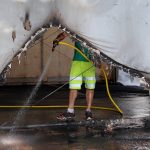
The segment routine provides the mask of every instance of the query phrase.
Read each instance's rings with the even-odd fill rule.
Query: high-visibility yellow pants
[[[90,89],[94,89],[95,87],[96,79],[95,74],[96,76],[96,69],[94,65],[90,62],[78,61],[73,61],[72,64],[70,74],[70,79],[69,88],[72,89],[77,89],[77,90],[81,89],[81,86],[84,80],[85,86],[85,88]]]

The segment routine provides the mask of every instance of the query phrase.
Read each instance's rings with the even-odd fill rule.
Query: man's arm
[[[52,52],[53,51],[54,51],[56,46],[58,46],[59,42],[66,38],[68,36],[67,33],[63,32],[64,33],[61,33],[57,36],[53,42]]]

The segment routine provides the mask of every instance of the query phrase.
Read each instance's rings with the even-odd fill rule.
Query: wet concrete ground
[[[44,109],[25,109],[25,112],[17,122],[18,123],[14,125],[21,126],[36,125],[36,128],[24,128],[10,131],[8,130],[2,130],[1,127],[12,127],[16,115],[20,109],[12,109],[8,108],[2,109],[1,107],[0,112],[0,150],[44,150],[42,149],[51,150],[59,149],[64,150],[130,150],[150,150],[150,130],[143,128],[134,128],[134,123],[132,128],[126,129],[122,128],[115,130],[111,133],[105,134],[99,129],[95,128],[91,128],[91,130],[86,130],[86,126],[74,127],[67,126],[55,127],[48,127],[50,126],[40,127],[40,125],[48,124],[53,125],[58,123],[56,119],[57,114],[64,111],[66,108]],[[123,110],[123,120],[132,121],[136,120],[135,125],[136,125],[138,119],[150,117],[150,98],[148,95],[148,91],[143,91],[143,90],[131,87],[124,87],[120,85],[111,85],[110,87],[111,93],[114,99],[121,109]],[[26,100],[30,94],[32,87],[26,86],[19,86],[13,87],[0,87],[0,105],[22,105]],[[65,87],[45,100],[37,104],[39,105],[67,105],[68,99],[68,89],[69,88]],[[112,107],[106,94],[105,90],[104,85],[98,86],[95,91],[94,106],[103,106]],[[93,109],[93,113],[96,120],[105,120],[112,119],[110,120],[122,119],[122,117],[116,112],[101,110]],[[32,102],[32,105],[39,100],[44,96],[58,87],[59,86],[53,85],[55,86],[42,86],[36,96]],[[85,105],[85,92],[83,89],[79,94],[76,105]],[[80,109],[76,108],[76,121],[84,121],[84,109]]]

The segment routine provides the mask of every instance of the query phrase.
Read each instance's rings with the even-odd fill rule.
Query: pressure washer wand
[[[91,66],[87,69],[72,79],[67,82],[56,89],[48,94],[38,101],[34,103],[31,107],[34,105],[35,105],[42,101],[56,92],[62,88],[66,85],[70,83],[68,82],[70,82],[75,79],[82,74],[89,70],[93,67],[95,66],[93,65]]]

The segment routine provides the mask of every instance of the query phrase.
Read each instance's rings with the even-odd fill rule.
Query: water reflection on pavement
[[[121,129],[113,131],[112,134],[103,134],[97,129],[91,132],[93,134],[87,134],[86,128],[82,126],[73,130],[66,128],[61,129],[55,128],[52,129],[47,127],[43,128],[26,129],[18,130],[10,134],[9,130],[0,130],[0,150],[53,150],[106,150],[150,150],[150,130],[142,128],[130,129]],[[132,120],[140,118],[150,118],[150,96],[141,96],[134,94],[127,94],[115,95],[114,99],[123,111],[124,112],[123,119],[127,119]],[[32,124],[36,125],[56,122],[56,116],[58,113],[63,111],[63,109],[28,109],[25,116],[18,122],[18,125],[22,125],[24,126]],[[1,126],[11,126],[15,116],[19,109],[0,109],[0,122]],[[93,110],[94,115],[96,119],[119,119],[121,118],[119,114],[115,112],[106,111],[100,110]],[[94,102],[95,106],[111,106],[105,96],[101,96],[100,98],[95,97]],[[76,121],[84,120],[84,109],[76,109]],[[56,104],[62,104],[66,102],[66,99],[56,99],[51,103]],[[81,97],[81,98],[77,100],[77,105],[85,105],[85,99]]]

